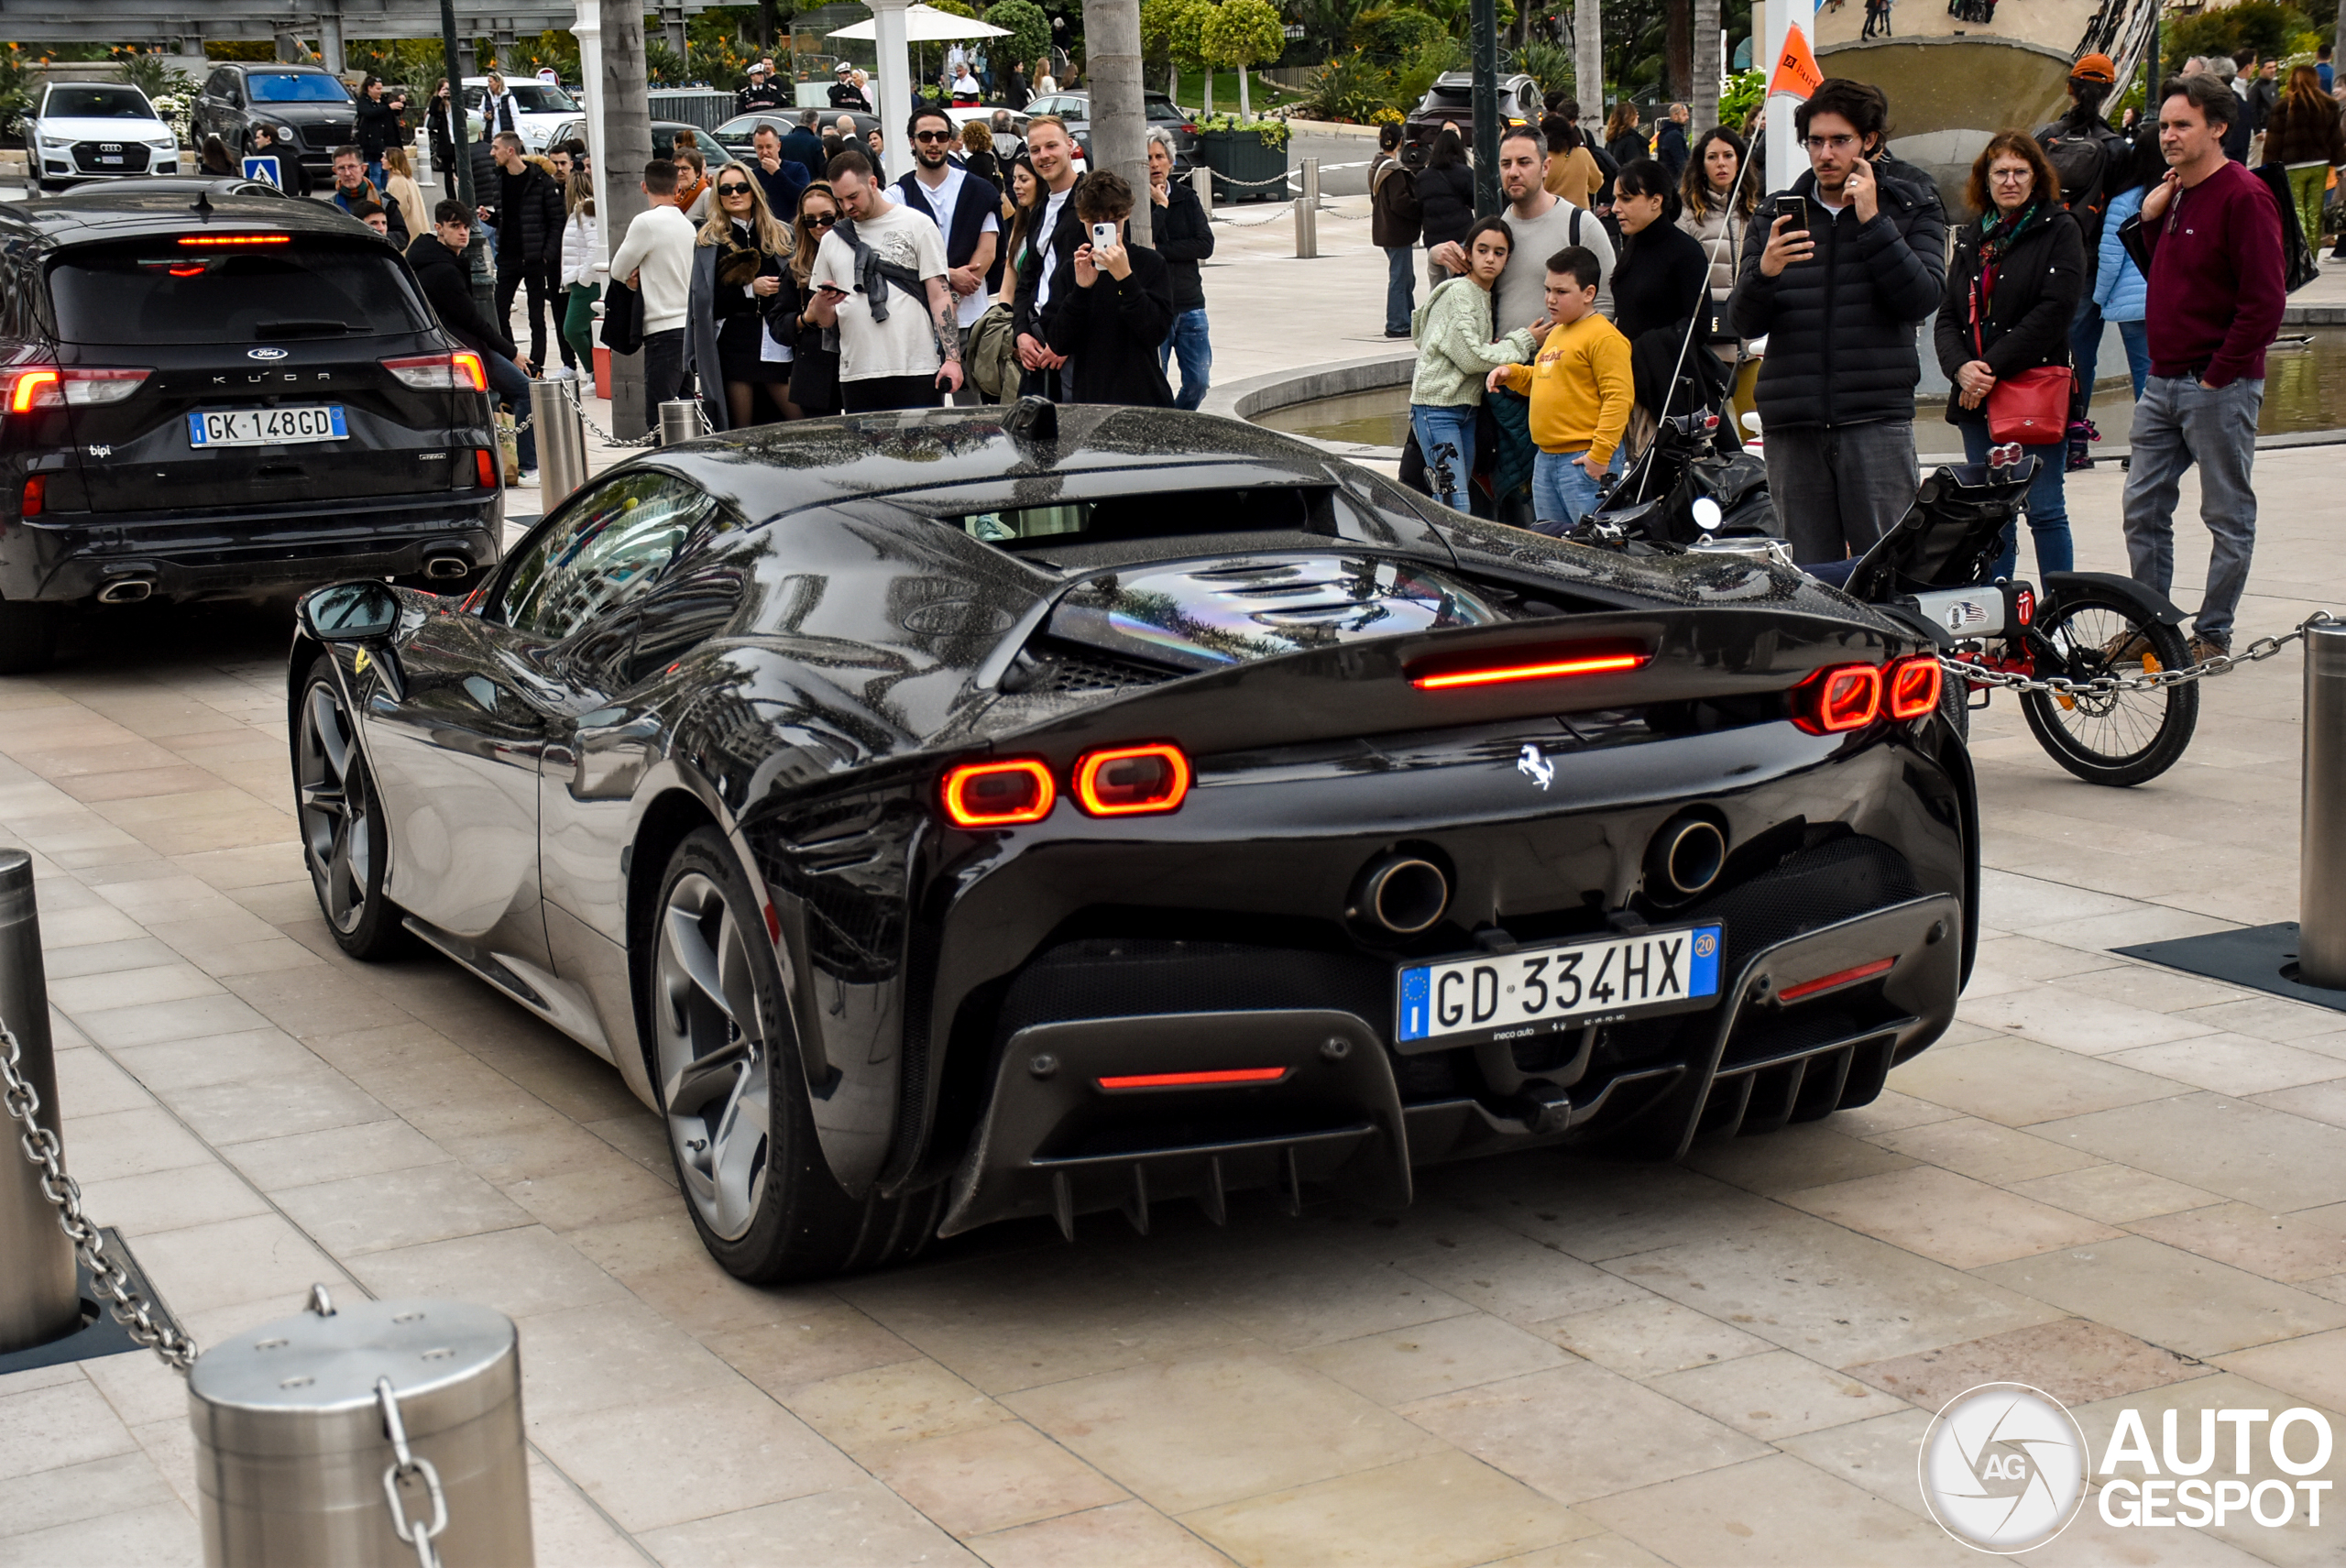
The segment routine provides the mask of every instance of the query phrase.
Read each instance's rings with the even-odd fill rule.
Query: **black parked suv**
[[[62,609],[147,599],[265,599],[349,576],[403,576],[443,590],[461,587],[499,558],[503,514],[497,449],[481,361],[444,332],[400,256],[368,230],[322,203],[219,193],[212,182],[159,181],[0,206],[0,673],[38,668],[49,659]]]
[[[217,135],[231,153],[240,158],[251,148],[250,126],[260,122],[292,134],[291,141],[312,181],[330,183],[333,148],[354,142],[356,106],[341,79],[315,65],[235,61],[215,66],[205,81],[192,111],[193,137],[199,148],[203,135]]]

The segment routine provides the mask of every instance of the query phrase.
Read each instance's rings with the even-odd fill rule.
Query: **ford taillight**
[[[380,362],[403,386],[419,390],[452,389],[480,392],[487,389],[485,366],[479,355],[467,349],[448,353],[386,359]]]
[[[14,414],[62,406],[102,406],[122,401],[133,395],[152,373],[147,368],[108,367],[63,367],[39,365],[19,367],[5,372],[6,410]]]

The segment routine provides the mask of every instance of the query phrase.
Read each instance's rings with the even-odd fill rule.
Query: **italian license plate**
[[[345,411],[341,406],[312,406],[188,413],[191,445],[196,448],[263,445],[341,440],[347,438]]]
[[[1721,926],[1709,925],[1651,931],[1615,938],[1555,943],[1404,967],[1398,971],[1398,1041],[1405,1052],[1414,1041],[1507,1040],[1697,1005],[1718,995]]]

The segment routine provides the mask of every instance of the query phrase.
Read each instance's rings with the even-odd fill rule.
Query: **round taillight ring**
[[[1074,794],[1084,812],[1098,817],[1167,813],[1179,808],[1193,780],[1189,763],[1179,747],[1168,743],[1152,743],[1089,752],[1080,759],[1075,771]]]
[[[947,816],[958,828],[979,828],[1031,824],[1047,817],[1056,804],[1057,787],[1048,767],[1038,759],[1025,758],[966,764],[948,770],[941,784],[942,804]]]

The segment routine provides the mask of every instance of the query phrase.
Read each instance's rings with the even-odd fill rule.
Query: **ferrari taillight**
[[[1192,779],[1187,758],[1178,746],[1159,743],[1107,750],[1088,753],[1079,760],[1074,777],[1074,793],[1083,811],[1097,817],[1172,812],[1181,805]]]
[[[1881,711],[1883,690],[1881,667],[1871,664],[1850,664],[1825,669],[1805,682],[1796,696],[1794,722],[1810,733],[1838,733],[1858,729],[1876,720]]]
[[[960,828],[988,828],[1026,824],[1043,820],[1056,805],[1057,788],[1048,767],[1037,759],[1016,759],[966,764],[948,770],[942,783],[942,803],[948,819]]]
[[[1936,654],[1924,654],[1897,661],[1889,669],[1885,707],[1891,719],[1907,720],[1927,717],[1938,707],[1942,685],[1942,668]]]

